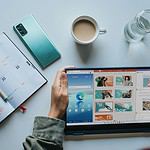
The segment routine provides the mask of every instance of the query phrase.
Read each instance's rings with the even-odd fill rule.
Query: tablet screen
[[[110,69],[73,69],[67,70],[69,103],[67,110],[66,121],[67,126],[85,125],[110,124],[136,123],[141,123],[145,122],[150,123],[150,68],[137,68],[139,69],[134,68],[114,69],[116,68]]]

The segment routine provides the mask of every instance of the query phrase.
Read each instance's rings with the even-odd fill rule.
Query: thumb
[[[62,72],[60,80],[60,94],[61,92],[62,96],[65,96],[67,98],[68,94],[67,86],[68,82],[67,81],[67,77],[65,73],[63,72]],[[67,100],[69,99],[67,99],[65,99]]]
[[[60,80],[60,84],[61,88],[66,89],[67,89],[67,83],[68,85],[67,81],[67,77],[65,72],[62,72],[61,75]]]

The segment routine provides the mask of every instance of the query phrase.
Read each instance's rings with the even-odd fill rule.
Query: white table
[[[94,67],[127,66],[150,66],[150,37],[148,34],[144,41],[137,44],[128,45],[128,43],[124,41],[123,30],[124,26],[128,21],[134,17],[136,13],[150,6],[150,0],[81,0],[50,0],[40,1],[34,0],[28,0],[24,1],[16,0],[11,1],[7,0],[3,1],[1,0],[0,7],[0,32],[5,31],[14,41],[19,47],[39,69],[42,73],[50,81],[31,98],[25,103],[28,109],[25,115],[18,111],[12,114],[4,123],[0,125],[0,150],[18,150],[23,149],[22,144],[26,136],[32,133],[33,120],[36,115],[47,115],[49,103],[50,103],[50,86],[52,83],[55,73],[60,67],[68,65],[74,65],[80,67]],[[33,14],[48,35],[49,39],[55,43],[56,47],[60,50],[62,57],[61,59],[43,71],[39,67],[28,51],[14,32],[12,28],[13,24],[14,24],[25,16],[31,14]],[[84,149],[89,150],[93,149],[96,150],[104,149],[119,150],[136,150],[146,146],[150,146],[150,137],[137,137],[131,138],[116,138],[92,140],[76,141],[64,141],[64,150],[80,150]],[[108,31],[106,35],[101,35],[92,45],[86,46],[80,46],[75,44],[70,33],[71,24],[74,18],[80,15],[89,15],[94,17],[98,22],[101,27],[105,27]]]

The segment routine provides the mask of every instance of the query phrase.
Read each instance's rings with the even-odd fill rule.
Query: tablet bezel
[[[83,125],[68,125],[70,126],[65,125],[65,135],[78,135],[95,134],[102,134],[119,133],[128,133],[145,132],[150,132],[150,121],[149,123],[145,122],[141,122],[143,123],[132,123],[114,124],[107,124]],[[89,70],[119,70],[124,69],[122,70],[129,69],[149,69],[150,71],[150,67],[110,67],[106,68],[69,68],[65,69],[66,73],[68,72],[66,71]],[[65,121],[66,119],[66,114],[65,116]]]

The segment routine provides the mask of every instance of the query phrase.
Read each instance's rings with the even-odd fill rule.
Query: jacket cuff
[[[48,141],[52,141],[56,143],[57,144],[62,145],[64,135],[64,131],[65,123],[63,120],[55,119],[57,118],[43,117],[35,117],[33,131],[32,135],[37,138],[42,139]]]

